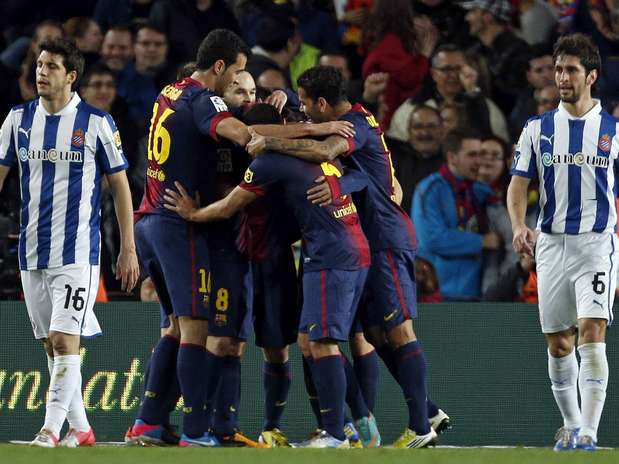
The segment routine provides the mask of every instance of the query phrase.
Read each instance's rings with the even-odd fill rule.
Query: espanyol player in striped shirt
[[[612,309],[616,283],[616,207],[617,185],[615,174],[619,144],[617,136],[617,120],[603,111],[599,101],[591,98],[591,88],[600,73],[600,57],[598,49],[587,36],[576,34],[562,37],[555,45],[554,53],[555,81],[559,89],[561,100],[558,108],[528,121],[519,140],[512,170],[513,175],[508,192],[508,205],[514,233],[513,245],[518,254],[535,255],[537,265],[540,323],[548,345],[548,369],[554,396],[565,423],[557,432],[555,450],[583,449],[595,451],[598,426],[604,404],[608,379],[605,338],[606,327],[612,322]],[[531,178],[538,178],[540,185],[540,214],[536,233],[526,227],[524,221],[527,202],[527,188]],[[580,372],[574,348],[577,339],[580,358]],[[578,389],[581,397],[581,410],[578,401]]]
[[[93,308],[99,280],[100,218],[100,202],[102,182],[104,174],[113,193],[121,234],[121,249],[117,265],[117,277],[121,278],[123,289],[131,290],[135,285],[139,272],[133,236],[131,198],[125,171],[127,164],[122,151],[119,135],[111,116],[86,104],[72,91],[82,72],[85,61],[73,43],[63,40],[42,43],[36,70],[36,82],[39,98],[13,108],[5,120],[0,131],[0,189],[11,167],[18,165],[21,183],[21,215],[19,257],[23,290],[35,337],[44,341],[51,377],[44,425],[31,444],[43,447],[55,447],[65,419],[69,421],[69,432],[60,444],[71,447],[91,445],[96,441],[86,415],[82,398],[79,348],[81,336],[93,336],[101,333]]]

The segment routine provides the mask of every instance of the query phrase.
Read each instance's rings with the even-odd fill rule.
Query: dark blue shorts
[[[166,314],[173,314],[178,317],[187,316],[198,319],[208,319],[208,297],[204,284],[208,271],[208,253],[205,238],[193,224],[160,215],[146,215],[135,224],[135,236],[137,251],[142,267],[151,278],[159,297],[162,310]]]
[[[404,322],[417,316],[416,299],[416,285],[414,273],[414,265],[415,253],[410,250],[388,250],[377,251],[372,254],[372,263],[369,270],[365,290],[359,308],[361,324],[365,328],[380,326],[383,330],[388,331]]]
[[[211,272],[209,314],[209,335],[219,337],[231,337],[243,340],[247,339],[251,332],[251,315],[248,311],[247,298],[248,274],[248,261],[235,249],[224,249],[222,250],[211,250],[210,256]]]
[[[264,261],[251,264],[252,284],[252,293],[251,297],[256,345],[263,348],[282,348],[296,342],[297,337],[301,311],[297,301],[298,295],[297,277],[293,253],[290,247],[273,257]]]
[[[313,341],[324,339],[331,339],[339,341],[345,341],[349,339],[351,327],[357,311],[357,307],[362,293],[368,272],[367,268],[351,271],[332,269],[319,271],[305,272],[303,276],[303,289],[304,299],[299,330],[309,335],[309,339]]]

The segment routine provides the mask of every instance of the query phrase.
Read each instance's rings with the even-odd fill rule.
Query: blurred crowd
[[[404,195],[402,205],[416,224],[419,242],[418,279],[420,301],[433,302],[444,300],[536,301],[535,262],[516,256],[511,249],[511,229],[504,201],[514,144],[529,117],[554,109],[560,101],[554,82],[552,44],[561,33],[583,32],[592,36],[602,52],[602,72],[594,91],[604,107],[615,116],[619,114],[619,0],[189,0],[4,0],[0,26],[0,115],[3,119],[12,106],[36,97],[35,78],[36,61],[42,40],[63,36],[72,38],[86,58],[86,69],[79,86],[79,94],[88,103],[111,114],[119,127],[130,168],[128,173],[136,207],[141,199],[146,165],[145,146],[153,102],[163,85],[175,79],[183,65],[194,59],[199,42],[212,29],[225,27],[238,32],[253,49],[247,67],[258,88],[258,94],[266,96],[275,89],[296,89],[296,77],[315,64],[335,66],[345,75],[350,102],[359,102],[376,115],[381,124]],[[14,170],[0,198],[0,278],[5,289],[5,270],[16,270],[15,252],[19,213],[19,184]],[[113,268],[119,244],[111,198],[104,198],[102,272],[105,285],[111,294],[119,290]],[[536,222],[538,193],[534,184],[530,190],[529,226]]]

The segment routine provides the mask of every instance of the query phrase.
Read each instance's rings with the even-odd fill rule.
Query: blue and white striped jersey
[[[615,231],[617,222],[616,198],[617,194],[616,165],[619,148],[617,120],[603,110],[598,100],[595,106],[581,118],[570,115],[561,103],[557,109],[529,119],[517,144],[511,175],[540,179],[540,213],[536,228],[546,233],[582,234],[588,232]]]
[[[122,151],[120,136],[111,116],[87,104],[75,93],[67,105],[60,112],[53,114],[48,113],[38,99],[13,107],[0,129],[0,165],[19,167],[21,192],[21,213],[19,247],[20,269],[25,270],[53,268],[71,264],[98,264],[100,247],[100,205],[102,176],[127,169],[127,162]]]

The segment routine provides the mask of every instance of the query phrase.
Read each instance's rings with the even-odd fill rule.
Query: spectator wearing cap
[[[160,90],[167,83],[174,80],[176,76],[176,67],[167,62],[168,44],[166,34],[151,23],[145,23],[138,28],[134,48],[135,61],[127,66],[118,76],[117,81],[118,95],[125,99],[129,107],[130,115],[142,132],[146,130],[151,116],[153,104]]]
[[[291,63],[299,51],[301,44],[301,37],[293,20],[283,15],[266,15],[260,21],[260,26],[256,33],[256,44],[252,49],[252,55],[249,59],[246,67],[258,85],[269,87],[263,84],[260,76],[269,70],[271,74],[280,74],[281,82],[285,83],[285,87],[292,88],[292,84],[289,69]]]
[[[529,54],[529,48],[527,43],[517,37],[509,28],[512,10],[509,0],[474,0],[463,3],[463,7],[468,10],[466,17],[471,34],[479,39],[479,43],[471,49],[472,53],[484,57],[486,61],[493,85],[492,98],[505,114],[509,114],[513,108],[518,92],[527,86],[526,76],[527,62]]]
[[[203,38],[212,30],[219,28],[229,29],[240,35],[240,29],[236,19],[224,0],[155,0],[150,12],[149,21],[166,35],[168,39],[172,64],[179,65],[188,61],[195,59],[198,47]]]
[[[552,56],[552,51],[548,46],[542,45],[533,46],[527,62],[526,78],[528,85],[522,90],[518,96],[512,112],[509,117],[509,123],[511,139],[513,141],[517,140],[527,120],[537,113],[537,104],[534,93],[549,85],[554,85],[554,66]]]
[[[408,143],[410,134],[409,129],[410,114],[416,105],[423,104],[436,108],[447,103],[459,106],[463,110],[465,123],[485,135],[493,134],[507,141],[509,137],[505,118],[496,104],[482,93],[478,88],[475,71],[468,65],[464,50],[453,44],[445,44],[438,47],[431,60],[430,78],[425,84],[421,92],[413,98],[407,100],[398,108],[393,117],[387,134],[390,138]]]

